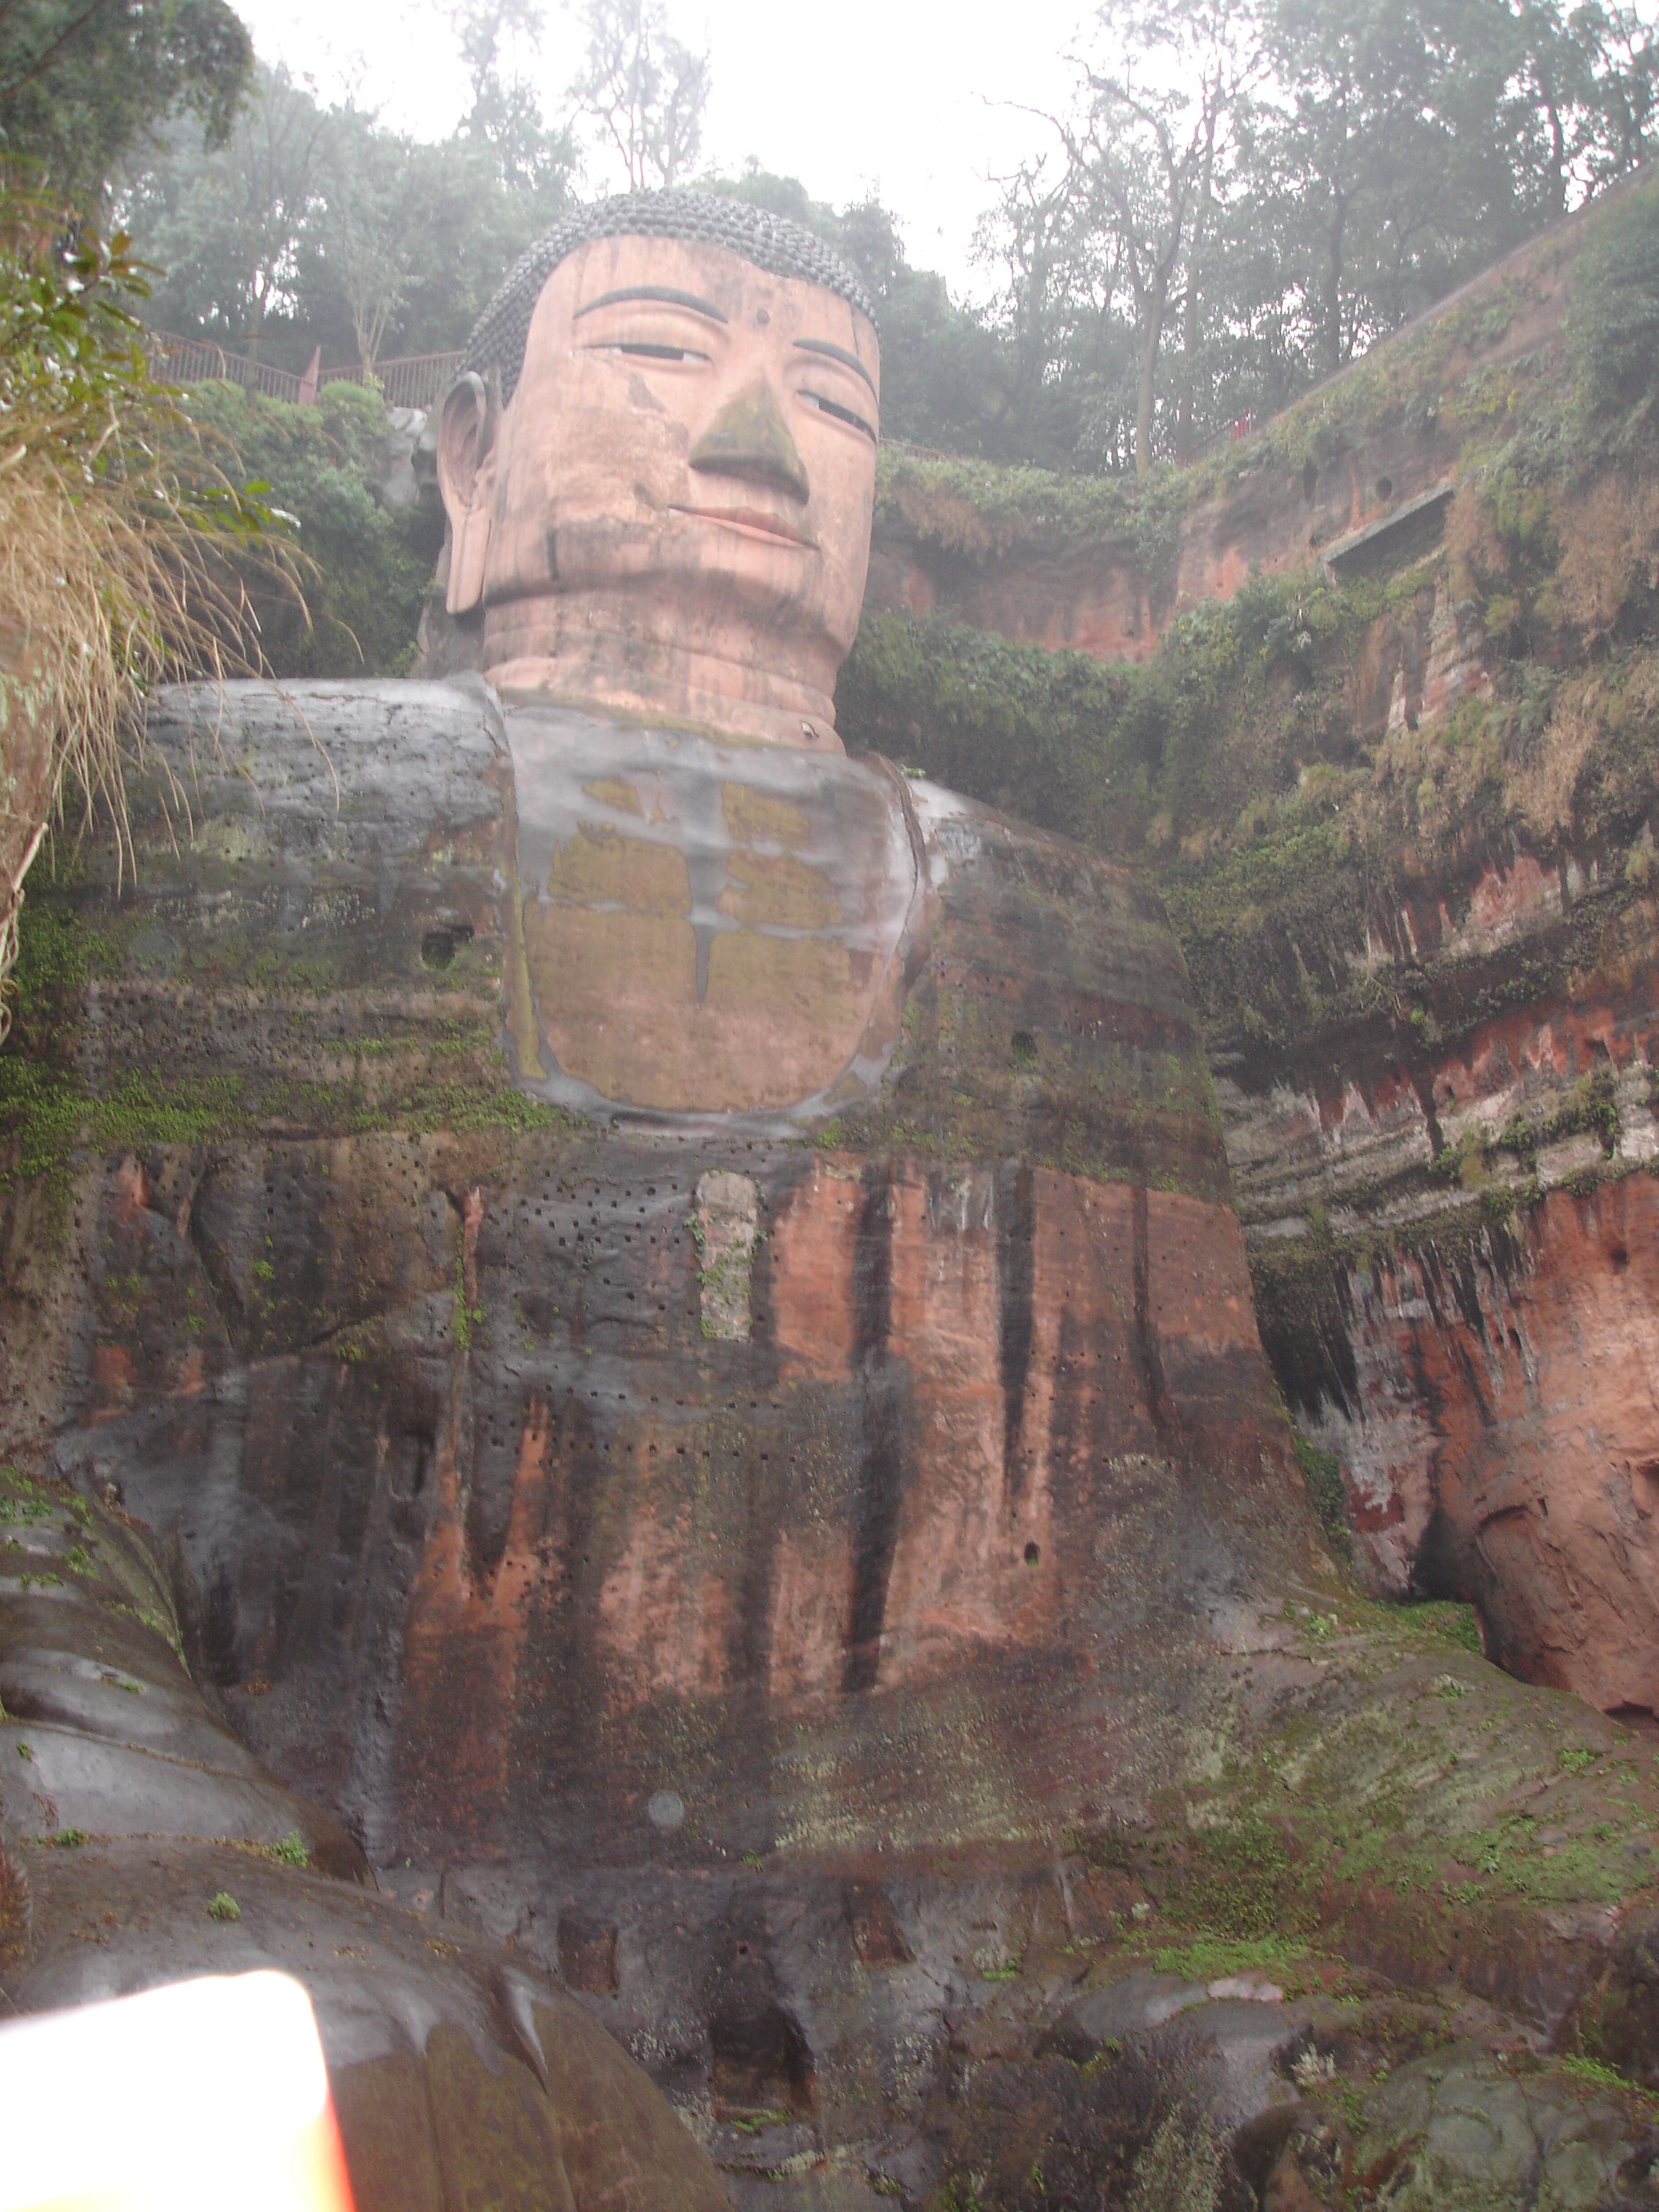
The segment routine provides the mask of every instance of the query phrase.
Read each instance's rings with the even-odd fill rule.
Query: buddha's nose
[[[807,473],[786,423],[765,381],[757,380],[727,403],[694,446],[689,458],[692,469],[774,485],[803,503],[810,496]]]

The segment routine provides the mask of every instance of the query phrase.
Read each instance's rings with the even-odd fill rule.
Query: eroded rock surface
[[[694,1116],[595,1097],[580,1115],[513,1060],[510,728],[483,690],[395,686],[301,698],[327,756],[283,703],[234,693],[225,765],[208,754],[178,855],[148,826],[141,890],[121,902],[94,879],[40,904],[57,964],[27,1002],[32,1176],[7,1193],[5,1299],[10,1439],[91,1495],[107,1490],[179,1550],[183,1648],[268,1771],[322,1799],[436,1945],[487,1936],[565,1986],[670,2091],[742,2202],[869,2203],[996,2174],[995,2202],[1020,2203],[1056,2129],[1090,2187],[1288,2192],[1345,2158],[1336,2076],[1295,2075],[1331,1989],[1413,1990],[1442,2038],[1479,1991],[1484,2047],[1589,2048],[1642,2070],[1656,2048],[1642,1940],[1653,1785],[1618,1766],[1620,1732],[1509,1684],[1442,1632],[1355,1608],[1316,1537],[1270,1385],[1185,979],[1158,907],[1124,875],[925,787],[890,783],[915,860],[890,1060],[807,1115]],[[1391,2027],[1340,2077],[1353,2086],[1419,2048]]]
[[[1293,1050],[1233,1055],[1219,1083],[1239,1201],[1268,1352],[1297,1419],[1342,1465],[1357,1553],[1380,1589],[1460,1595],[1479,1604],[1494,1656],[1516,1670],[1641,1720],[1659,1704],[1659,1565],[1650,1469],[1659,1455],[1653,1374],[1656,1303],[1653,1074],[1659,1028],[1655,907],[1605,856],[1563,854],[1546,868],[1523,849],[1478,866],[1401,919],[1418,947],[1415,1012],[1298,1040]]]
[[[458,1929],[441,1938],[379,1898],[362,1852],[317,1806],[272,1780],[234,1736],[186,1672],[167,1577],[145,1535],[125,1516],[61,1486],[0,1474],[0,1983],[12,2014],[56,2009],[189,1977],[278,1967],[305,1984],[316,2012],[356,2205],[364,2212],[452,2212],[483,2200],[513,2206],[717,2208],[725,2200],[714,2173],[677,2118],[619,2048],[544,1978]]]

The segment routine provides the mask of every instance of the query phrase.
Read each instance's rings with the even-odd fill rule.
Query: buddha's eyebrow
[[[729,319],[715,305],[688,292],[671,288],[637,285],[605,293],[577,310],[573,320],[608,305],[640,301],[652,301],[679,306],[722,325]]]
[[[854,354],[827,341],[805,338],[794,341],[797,349],[830,357],[851,369],[863,379],[874,394],[875,386],[868,370]]]

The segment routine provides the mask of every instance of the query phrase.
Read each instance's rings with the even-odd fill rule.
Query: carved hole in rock
[[[768,2003],[752,2013],[720,2012],[708,2021],[712,2057],[712,2086],[717,2118],[745,2118],[781,2112],[793,2118],[810,2117],[814,2108],[813,2074],[809,2047],[796,2022],[777,2003]]]
[[[1035,1566],[1039,1564],[1041,1556],[1039,1545],[1035,1541],[1030,1541],[1024,1547],[1024,1556],[1025,1564],[1029,1566]]]
[[[1622,1273],[1627,1269],[1629,1263],[1629,1255],[1626,1247],[1621,1243],[1612,1247],[1608,1255],[1614,1273]]]
[[[1377,498],[1386,501],[1392,496],[1393,488],[1391,478],[1385,475],[1377,479],[1376,488]]]
[[[474,932],[471,925],[458,922],[434,927],[424,933],[422,941],[421,956],[422,965],[429,969],[446,969],[452,963],[456,951],[472,939]]]
[[[556,1929],[560,1972],[568,1987],[605,1994],[615,1993],[618,1986],[617,1954],[619,1933],[615,1926],[597,1922],[573,1911],[560,1915]]]
[[[202,1609],[201,1637],[203,1655],[210,1680],[220,1688],[230,1686],[240,1678],[236,1650],[236,1594],[228,1570],[220,1567],[208,1588]]]

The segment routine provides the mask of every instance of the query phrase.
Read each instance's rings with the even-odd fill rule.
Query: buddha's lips
[[[672,511],[697,519],[714,521],[741,532],[781,541],[814,550],[819,550],[816,540],[767,511],[750,508],[703,508],[674,502]]]

